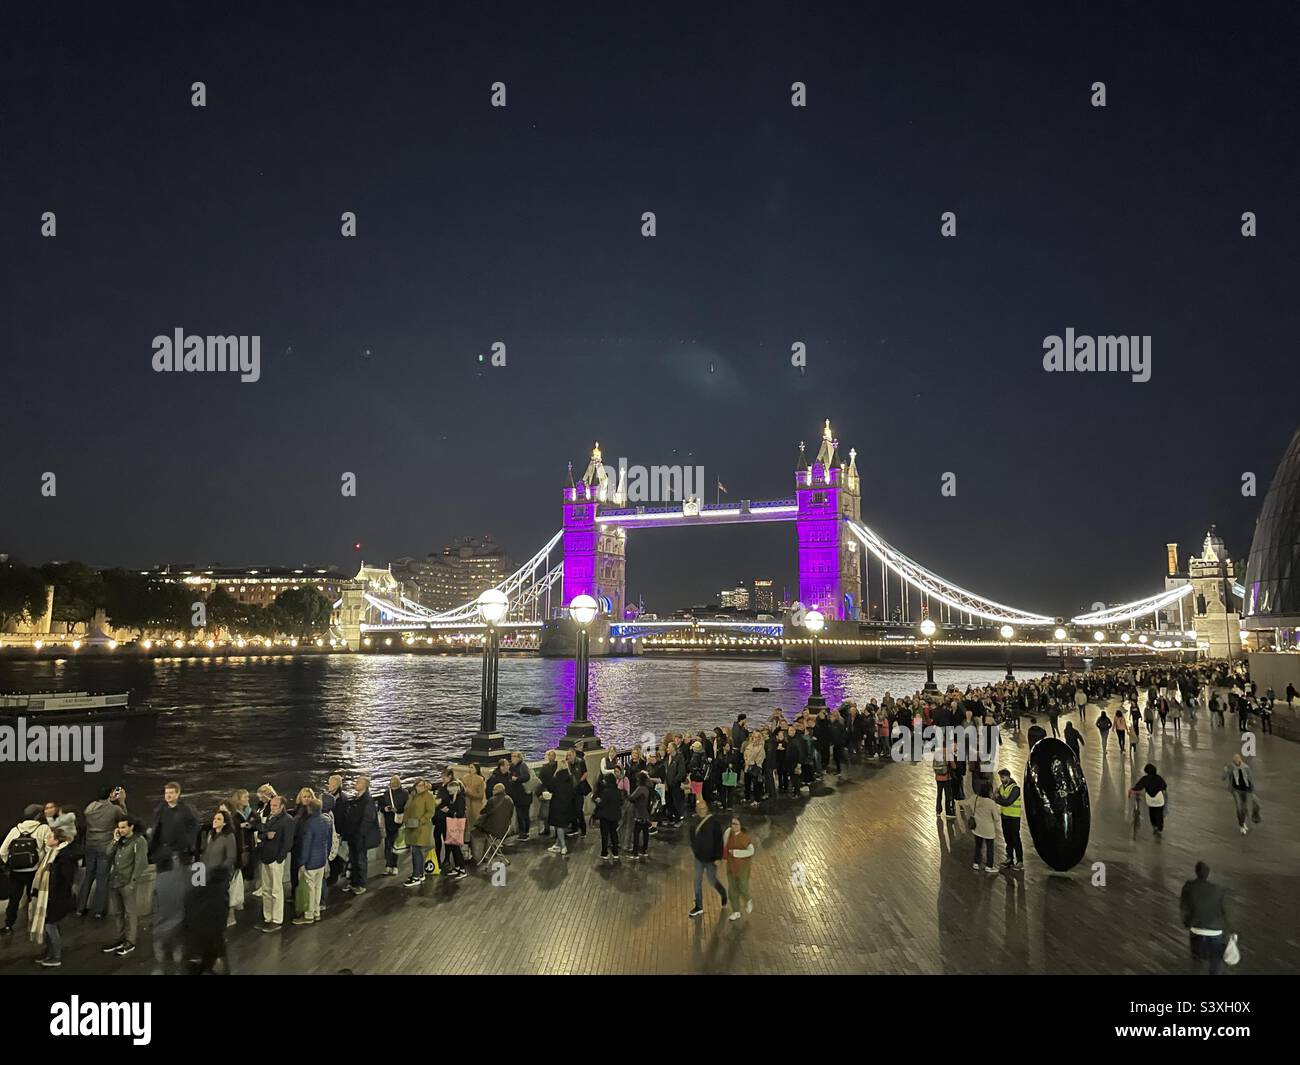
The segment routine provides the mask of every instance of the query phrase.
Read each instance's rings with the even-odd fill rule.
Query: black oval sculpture
[[[1077,865],[1086,852],[1090,828],[1090,802],[1087,783],[1081,765],[1069,747],[1059,739],[1048,737],[1037,742],[1031,750],[1022,787],[1023,807],[1035,849],[1040,857],[1055,870],[1066,871]]]

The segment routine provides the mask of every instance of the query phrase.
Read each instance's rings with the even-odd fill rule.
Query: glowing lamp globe
[[[1138,640],[1140,644],[1147,644],[1147,638],[1145,634],[1141,634],[1143,635],[1139,635]]]
[[[476,601],[476,607],[481,618],[487,625],[495,625],[505,618],[508,608],[508,597],[497,588],[490,588],[483,592]]]
[[[1005,624],[999,629],[1001,637],[1005,640],[1011,640],[1015,634],[1015,630],[1009,624]]]
[[[806,612],[804,620],[804,624],[808,631],[815,635],[824,629],[824,617],[821,612],[815,609],[811,609]]]
[[[1063,641],[1067,638],[1067,633],[1065,629],[1061,627],[1057,627],[1054,632],[1054,638],[1059,642]]]
[[[1105,642],[1106,634],[1101,630],[1096,630],[1093,635],[1095,643]]]
[[[1126,643],[1130,642],[1131,638],[1129,634],[1126,632],[1122,633],[1120,638],[1122,642]]]
[[[920,630],[923,636],[928,639],[933,637],[937,631],[937,627],[935,623],[932,619],[926,618],[920,623]]]
[[[584,627],[591,623],[598,614],[598,604],[592,596],[585,594],[581,594],[574,597],[569,606],[570,615],[577,624]]]

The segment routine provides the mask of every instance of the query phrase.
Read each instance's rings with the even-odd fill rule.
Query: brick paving
[[[1244,955],[1238,973],[1294,973],[1300,966],[1300,921],[1295,903],[1300,886],[1300,744],[1262,735],[1255,764],[1264,821],[1241,837],[1220,771],[1240,742],[1233,729],[1210,729],[1203,710],[1197,727],[1142,739],[1139,757],[1100,752],[1090,706],[1083,759],[1092,801],[1092,836],[1085,861],[1068,874],[1054,873],[1034,855],[1026,826],[1024,872],[989,875],[971,870],[973,839],[961,825],[935,819],[932,775],[925,765],[872,764],[850,767],[842,780],[829,775],[811,798],[781,799],[776,810],[742,813],[758,842],[752,877],[755,912],[734,924],[720,918],[717,895],[705,887],[705,916],[691,921],[691,862],[684,829],[653,836],[649,863],[603,865],[596,830],[564,861],[536,841],[514,845],[505,886],[493,887],[486,869],[457,884],[438,878],[410,890],[397,878],[371,878],[372,891],[356,899],[335,891],[322,923],[267,936],[255,930],[258,900],[251,899],[229,941],[234,973],[703,973],[1180,973],[1188,971],[1186,936],[1178,920],[1177,893],[1198,859],[1206,859],[1230,892]],[[147,932],[136,955],[124,960],[95,951],[112,931],[106,922],[67,918],[63,973],[148,973],[154,969]],[[1165,837],[1155,840],[1145,822],[1135,836],[1126,789],[1148,759],[1155,762],[1171,787]],[[19,934],[0,942],[0,974],[36,973],[34,945]],[[1023,734],[1003,744],[1002,759],[1020,781],[1025,758]],[[1104,862],[1106,885],[1093,887],[1092,863]]]

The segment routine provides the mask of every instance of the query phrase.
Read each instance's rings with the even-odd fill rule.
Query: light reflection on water
[[[430,773],[461,754],[478,725],[481,669],[478,657],[406,654],[175,660],[123,658],[0,663],[0,691],[80,690],[133,692],[133,700],[151,704],[158,715],[105,725],[103,772],[89,775],[78,766],[6,766],[0,774],[0,809],[9,820],[27,803],[49,799],[83,805],[93,792],[120,783],[127,787],[137,813],[152,809],[165,779],[177,777],[196,806],[207,807],[216,795],[266,782],[291,794],[304,784],[319,785],[333,768],[369,770],[376,775]],[[671,729],[700,730],[730,723],[740,711],[765,719],[775,706],[790,714],[805,703],[810,690],[809,666],[775,660],[618,658],[592,660],[589,713],[603,742],[630,747],[647,731],[658,736]],[[500,664],[499,727],[511,745],[536,758],[563,735],[572,709],[574,661],[506,656]],[[915,691],[925,680],[922,666],[858,664],[822,667],[822,692],[828,703]],[[1004,671],[993,667],[936,668],[938,685],[995,682]],[[357,759],[344,759],[346,733],[355,736]],[[543,709],[543,716],[520,716],[517,709],[526,705]]]

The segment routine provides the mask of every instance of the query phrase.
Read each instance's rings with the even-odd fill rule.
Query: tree
[[[277,630],[287,635],[303,638],[317,635],[328,631],[333,605],[314,588],[298,588],[279,593],[270,608]]]
[[[16,563],[0,563],[0,631],[4,631],[11,623],[15,624],[26,619],[35,619],[43,613],[46,600],[46,581],[39,571]]]
[[[99,572],[80,562],[50,563],[40,569],[45,582],[54,586],[53,621],[65,625],[65,632],[70,632],[78,624],[85,624],[88,628],[93,619],[95,612],[102,604],[103,594],[103,582]]]

